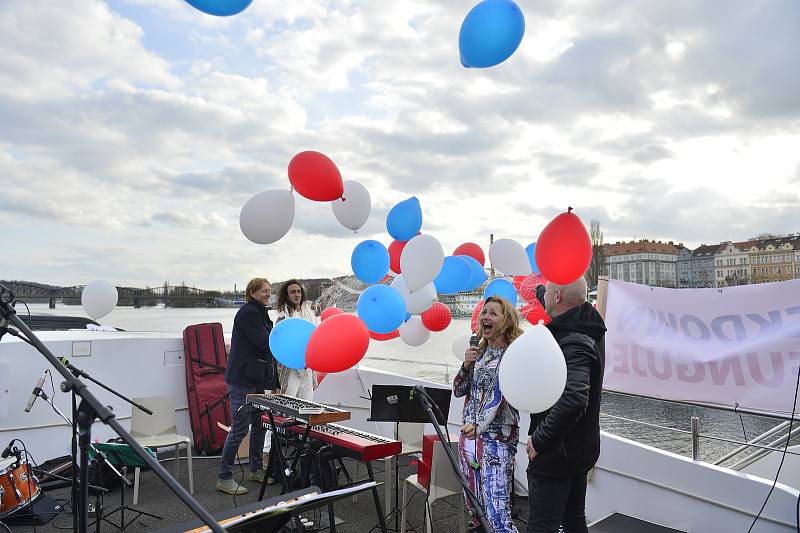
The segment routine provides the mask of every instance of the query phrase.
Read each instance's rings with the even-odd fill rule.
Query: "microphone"
[[[12,453],[12,446],[16,439],[15,439],[10,442],[9,443],[7,447],[3,450],[2,454],[0,454],[0,458],[5,459]]]
[[[41,388],[45,381],[48,370],[45,370],[38,380],[34,388],[25,408],[25,412],[30,412],[33,405],[36,399],[42,391]]]

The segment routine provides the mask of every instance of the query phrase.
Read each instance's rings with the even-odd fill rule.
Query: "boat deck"
[[[153,473],[148,471],[141,474],[139,500],[136,509],[161,516],[161,520],[142,516],[125,529],[126,532],[147,532],[196,518]],[[193,461],[194,481],[194,498],[212,514],[257,501],[259,484],[245,481],[244,485],[251,489],[249,493],[235,498],[215,490],[219,458],[194,457]],[[350,496],[337,502],[334,507],[336,518],[344,521],[335,527],[339,533],[364,533],[380,530],[371,492],[367,491],[357,495],[354,500]],[[65,505],[67,509],[46,525],[9,525],[14,533],[52,533],[72,530],[72,517],[68,503],[70,496],[70,488],[50,490],[47,495]],[[457,500],[453,497],[435,502],[433,513],[433,530],[439,533],[458,532]],[[424,501],[421,493],[411,489],[415,495],[408,505],[407,513],[409,525],[407,531],[424,531],[423,513]],[[117,488],[105,496],[104,513],[110,512],[120,504],[120,489]],[[325,508],[302,515],[319,525],[327,523],[327,513]],[[408,465],[408,461],[402,461],[399,476],[402,490],[402,482],[405,477],[416,472],[416,467]],[[188,487],[188,475],[183,458],[181,463],[182,471],[176,478],[184,487]],[[374,461],[375,478],[380,482],[383,478],[383,461]],[[518,498],[517,507],[521,516],[527,517],[527,500]],[[280,491],[280,485],[267,486],[265,498],[278,495]],[[100,532],[116,532],[118,528],[101,521]],[[133,488],[126,488],[126,505],[132,507]],[[161,462],[169,472],[174,472],[174,464],[170,458]],[[346,467],[352,475],[356,471],[354,461],[345,460]],[[392,531],[395,525],[393,516],[387,519],[387,530]],[[115,513],[111,518],[116,524],[120,523],[120,513]],[[384,489],[381,485],[378,489],[383,506]],[[517,521],[518,528],[522,531],[526,528],[521,521]],[[363,465],[359,470],[360,477],[366,476]],[[240,480],[243,474],[235,471],[234,478]],[[245,479],[249,471],[244,464]],[[126,522],[131,516],[126,510]],[[97,531],[93,524],[88,530]]]

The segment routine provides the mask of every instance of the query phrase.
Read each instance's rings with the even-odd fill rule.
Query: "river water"
[[[722,411],[605,393],[603,399],[601,425],[604,430],[642,443],[691,457],[691,440],[690,435],[613,418],[620,417],[686,431],[690,430],[690,420],[693,415],[700,418],[701,434],[732,439],[740,441],[749,439],[773,427],[777,422],[771,419]],[[470,330],[470,321],[466,319],[454,320],[445,331],[431,334],[430,339],[420,347],[409,347],[399,339],[381,342],[372,341],[362,364],[412,377],[422,378],[448,385],[461,363],[453,354],[451,346],[455,337]],[[187,325],[208,322],[221,322],[226,337],[229,341],[237,308],[175,308],[153,307],[137,309],[129,307],[119,307],[99,322],[130,331],[181,333]],[[701,439],[700,459],[711,462],[733,449],[736,445],[709,439]],[[30,304],[31,313],[86,316],[80,306],[59,305],[53,310],[45,304]],[[25,312],[24,306],[17,306],[19,314]]]

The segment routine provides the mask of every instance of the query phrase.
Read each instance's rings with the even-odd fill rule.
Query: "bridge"
[[[175,286],[166,285],[152,288],[117,287],[118,297],[118,306],[132,306],[136,308],[161,304],[167,307],[223,307],[233,300],[244,296],[200,289],[183,285]],[[5,286],[12,291],[17,299],[27,302],[48,302],[50,308],[55,308],[56,302],[72,305],[80,305],[83,286],[62,287],[23,281],[0,281]]]

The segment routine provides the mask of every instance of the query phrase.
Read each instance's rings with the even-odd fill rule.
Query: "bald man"
[[[547,326],[561,347],[567,366],[566,386],[561,397],[548,411],[531,415],[531,419],[527,449],[529,458],[528,479],[530,515],[527,527],[528,533],[557,533],[562,526],[564,533],[587,532],[585,509],[587,474],[598,459],[600,447],[599,411],[604,367],[604,336],[606,329],[601,316],[586,300],[587,286],[584,277],[568,285],[547,284],[544,291],[540,286],[536,291],[552,321]]]

